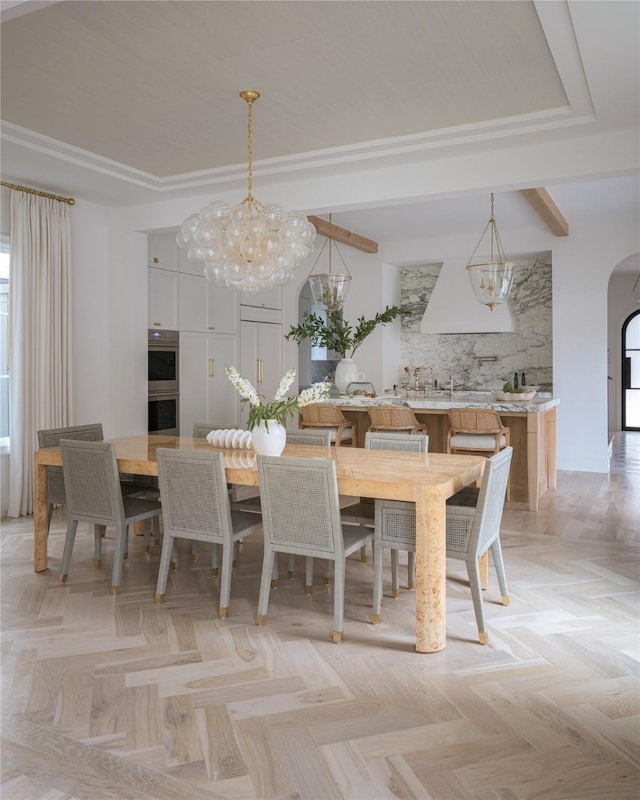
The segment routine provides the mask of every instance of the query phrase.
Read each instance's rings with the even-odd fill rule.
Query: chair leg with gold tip
[[[96,440],[61,439],[60,445],[67,511],[68,525],[61,569],[65,579],[68,572],[78,521],[87,522],[94,525],[94,565],[99,566],[102,561],[103,533],[108,525],[114,529],[115,547],[111,586],[111,594],[118,594],[124,561],[128,555],[128,534],[129,526],[139,522],[145,524],[145,548],[150,540],[150,519],[160,516],[161,506],[157,501],[123,493],[113,443]]]
[[[164,536],[155,597],[164,597],[171,563],[177,558],[177,540],[186,539],[191,543],[192,553],[197,552],[201,542],[212,545],[211,568],[212,575],[221,579],[218,612],[221,619],[229,615],[231,587],[235,551],[238,540],[261,528],[261,519],[258,514],[232,510],[226,478],[223,454],[219,451],[207,450],[183,451],[160,447],[157,451],[159,486],[163,509]]]
[[[348,556],[359,551],[372,537],[371,531],[361,526],[342,524],[335,461],[328,458],[315,458],[273,457],[258,455],[257,461],[263,518],[264,550],[258,609],[256,619],[257,624],[265,624],[276,559],[278,553],[295,554],[305,557],[305,593],[310,594],[312,590],[314,558],[325,560],[325,578],[327,574],[327,565],[333,564],[334,576],[334,612],[332,641],[336,643],[342,641],[343,629],[345,578],[345,562]]]

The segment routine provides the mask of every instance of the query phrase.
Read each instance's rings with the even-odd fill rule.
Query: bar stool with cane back
[[[498,413],[492,409],[466,407],[468,408],[450,408],[449,413],[449,429],[447,439],[447,453],[487,455],[496,454],[510,445],[510,431],[508,427],[504,426]],[[510,501],[510,477],[507,486],[506,499]]]
[[[368,413],[370,421],[369,431],[387,431],[391,432],[395,431],[413,434],[420,432],[427,433],[427,429],[426,425],[419,422],[411,408],[404,406],[373,406],[368,409]]]
[[[349,443],[354,447],[356,443],[356,435],[355,424],[346,419],[340,410],[331,404],[317,403],[302,407],[301,412],[300,426],[302,429],[309,428],[329,430],[331,442],[337,447],[344,443]]]

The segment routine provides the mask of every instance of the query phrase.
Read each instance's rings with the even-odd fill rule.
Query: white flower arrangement
[[[321,401],[328,398],[331,384],[327,382],[318,383],[303,391],[296,397],[287,397],[286,395],[294,380],[296,373],[294,368],[287,371],[280,381],[273,401],[264,404],[261,397],[253,386],[247,379],[243,378],[233,366],[225,365],[225,371],[231,382],[238,392],[243,403],[248,402],[250,406],[247,426],[250,431],[261,421],[275,420],[281,424],[285,424],[287,417],[291,417],[301,408],[309,404]]]

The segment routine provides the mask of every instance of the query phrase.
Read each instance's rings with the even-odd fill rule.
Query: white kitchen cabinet
[[[215,333],[234,334],[239,333],[239,298],[237,292],[205,278],[182,272],[179,276],[179,325],[181,331],[195,331]]]
[[[224,364],[238,365],[238,338],[232,335],[191,332],[181,332],[180,339],[180,428],[182,435],[190,436],[194,422],[209,423],[214,427],[225,428],[237,428],[239,424],[240,398],[224,371]]]
[[[241,304],[244,306],[251,306],[261,308],[265,308],[282,309],[283,305],[283,290],[281,286],[277,286],[270,290],[254,295],[241,295]]]
[[[178,330],[178,296],[179,292],[178,281],[178,273],[164,269],[149,267],[148,272],[148,329],[161,329]]]
[[[241,324],[240,370],[241,375],[252,383],[258,393],[264,397],[265,401],[269,402],[273,399],[283,374],[283,326],[279,323],[259,322],[244,320]],[[241,414],[243,426],[245,426],[248,413],[246,405]]]
[[[178,270],[182,273],[187,273],[204,278],[204,265],[202,262],[194,263],[189,260],[187,249],[180,247],[178,249]]]
[[[152,233],[148,235],[148,266],[174,271],[178,271],[179,249],[176,240],[176,231],[164,231],[162,232]]]

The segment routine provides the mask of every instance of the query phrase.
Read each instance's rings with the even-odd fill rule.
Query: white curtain
[[[71,352],[71,246],[69,206],[65,203],[13,189],[11,196],[10,274],[9,311],[10,337],[10,455],[8,516],[15,517],[32,513],[34,486],[33,455],[37,446],[37,429],[67,426],[72,418]]]

